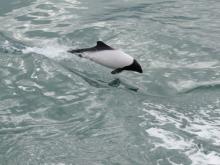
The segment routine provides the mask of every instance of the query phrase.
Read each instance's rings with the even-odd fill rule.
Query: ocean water
[[[115,0],[0,0],[0,165],[220,165],[220,4],[219,0]],[[144,73],[140,74],[125,71],[117,75],[110,75],[111,70],[87,60],[68,53],[68,49],[94,46],[99,39],[116,48],[121,49],[135,58],[141,63]]]

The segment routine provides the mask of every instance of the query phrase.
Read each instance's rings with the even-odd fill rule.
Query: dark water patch
[[[100,30],[102,29],[103,32],[102,33],[108,30],[107,27],[84,27],[86,28],[77,29],[70,33],[66,35],[64,39],[67,39],[72,40],[73,38],[77,38],[77,41],[73,40],[72,43],[74,45],[78,44],[76,43],[80,43],[83,45],[81,45],[82,47],[87,46],[85,47],[90,46],[92,45],[88,45],[90,44],[88,43],[96,45],[95,44],[95,42],[99,40],[99,38],[101,35]],[[87,42],[84,42],[85,41]]]
[[[109,7],[105,10],[103,16],[102,14],[102,18],[98,18],[100,17],[96,15],[94,15],[94,18],[98,19],[101,21],[114,21],[124,19],[128,19],[132,20],[136,19],[138,20],[142,19],[143,22],[143,16],[146,16],[147,13],[157,13],[165,8],[170,8],[168,7],[175,8],[175,5],[176,1],[159,1],[161,2],[143,3],[137,3],[137,5],[132,5],[132,3],[127,5],[119,5],[119,7],[109,5]]]
[[[152,20],[157,21],[164,24],[169,24],[178,25],[178,23],[189,22],[195,21],[199,19],[199,17],[195,17],[185,16],[178,15],[180,16],[175,16],[169,17],[165,16],[167,17],[157,17],[151,18]]]
[[[49,20],[32,20],[31,23],[34,24],[38,25],[41,24],[49,24],[53,21]]]
[[[66,27],[72,25],[70,24],[60,24],[56,25],[56,27]]]
[[[135,15],[131,14],[133,15],[125,14],[117,14],[119,15],[111,16],[103,17],[98,20],[101,21],[115,21],[123,19],[126,20],[124,19],[130,20],[137,19],[141,19],[141,15],[137,14],[139,15]]]
[[[143,12],[147,11],[148,7],[151,8],[155,6],[160,6],[164,4],[171,5],[176,2],[174,1],[163,1],[159,2],[145,3],[140,3],[137,5],[131,6],[133,5],[128,5],[128,7],[120,6],[120,8],[116,8],[108,10],[110,11],[109,13],[109,15],[111,15],[110,13],[114,13],[113,14],[115,13],[128,12],[126,11],[134,13],[136,12],[140,12],[141,14],[141,12],[145,13]]]
[[[39,16],[48,17],[50,15],[48,13],[44,12],[34,12],[32,13],[28,13],[31,15],[35,16]]]
[[[1,8],[0,13],[0,15],[5,15],[10,12],[16,9],[22,8],[22,7],[31,5],[31,4],[36,1],[32,0],[26,0],[18,1],[10,0],[4,1],[6,0],[1,0],[0,3]]]
[[[27,21],[35,19],[35,17],[27,16],[28,15],[24,15],[20,16],[14,18],[17,19],[19,21]]]
[[[45,10],[54,10],[55,11],[59,9],[57,8],[52,4],[41,4],[36,7],[37,8]]]
[[[75,74],[80,77],[90,85],[95,87],[98,88],[104,88],[107,86],[104,84],[102,83],[104,82],[100,81],[90,78],[93,76],[89,76],[89,75],[79,71],[77,71],[73,69],[67,68],[69,71]]]
[[[34,37],[49,38],[55,38],[59,37],[59,34],[56,32],[49,32],[41,30],[36,30],[32,31],[29,31],[25,33],[28,37]]]

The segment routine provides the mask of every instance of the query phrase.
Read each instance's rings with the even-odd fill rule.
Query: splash
[[[58,42],[54,41],[43,41],[41,45],[42,46],[26,47],[22,52],[25,54],[34,53],[43,55],[50,58],[56,58],[60,59],[67,58],[69,57],[69,53],[68,55],[67,51],[69,48],[68,46],[59,44]]]

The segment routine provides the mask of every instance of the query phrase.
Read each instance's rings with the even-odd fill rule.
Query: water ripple
[[[208,1],[202,0],[197,1],[141,0],[106,1],[70,0],[24,0],[22,1],[1,1],[0,20],[1,24],[0,31],[0,161],[3,165],[26,164],[62,165],[77,164],[133,164],[142,165],[148,163],[149,165],[176,164],[192,165],[205,164],[217,165],[220,160],[219,139],[220,102],[219,97],[219,43],[220,39],[219,34],[219,4],[217,0]],[[124,72],[118,75],[111,75],[109,69],[67,53],[68,49],[94,46],[97,40],[102,40],[115,48],[121,49],[139,60],[144,70],[143,74]]]

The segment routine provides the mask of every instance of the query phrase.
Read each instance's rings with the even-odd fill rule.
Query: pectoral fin
[[[123,69],[122,68],[118,68],[114,70],[110,73],[113,74],[117,74],[123,71]]]

